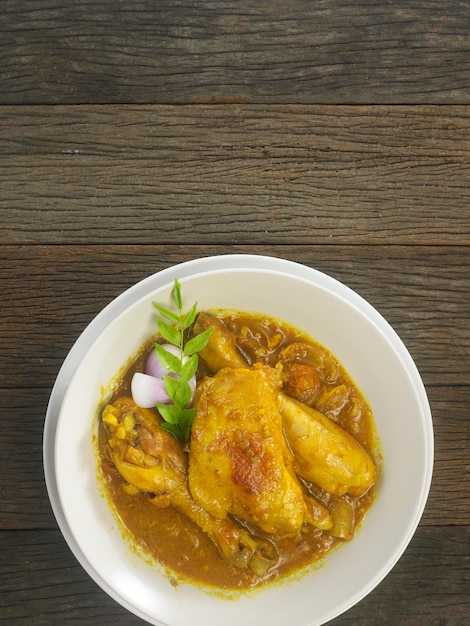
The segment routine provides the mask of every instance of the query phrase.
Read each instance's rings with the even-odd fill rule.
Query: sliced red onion
[[[157,402],[167,403],[171,401],[166,391],[163,379],[158,378],[142,373],[136,372],[133,376],[131,383],[131,393],[134,401],[140,408],[149,408],[154,407]],[[193,376],[188,382],[192,392],[191,396],[190,405],[193,399],[196,387],[196,376]],[[168,374],[172,376],[176,378],[176,374]]]
[[[163,376],[170,373],[167,368],[164,367],[160,361],[155,348],[150,353],[147,359],[144,370],[146,374],[153,376],[157,378],[163,378]],[[169,352],[175,356],[180,357],[180,350],[178,347],[171,344],[162,344],[162,348]],[[188,357],[183,357],[183,364],[187,361]]]
[[[151,350],[145,365],[145,373],[135,373],[131,382],[131,391],[134,402],[141,408],[147,408],[154,407],[157,402],[167,403],[171,401],[166,391],[163,376],[168,375],[177,378],[179,377],[163,366],[155,350]],[[180,349],[174,345],[168,344],[162,344],[162,347],[169,352],[178,357],[180,356]],[[196,386],[196,376],[193,376],[188,382],[192,392],[191,399],[191,403],[193,398]],[[183,357],[183,364],[187,362],[188,357]]]
[[[170,399],[165,389],[164,381],[160,378],[137,372],[134,375],[131,382],[131,391],[134,402],[141,408],[149,408],[154,407],[157,402],[168,403]]]

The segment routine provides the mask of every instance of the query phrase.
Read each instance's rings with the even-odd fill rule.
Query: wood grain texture
[[[349,1],[263,0],[255,3],[242,0],[235,4],[222,0],[177,0],[171,2],[136,0],[131,5],[123,0],[104,0],[99,3],[69,0],[3,0],[0,45],[0,102],[5,104],[90,103],[186,103],[195,102],[293,103],[468,103],[470,94],[470,68],[468,62],[470,43],[470,5],[463,0],[450,0],[438,3],[427,0]]]
[[[112,239],[113,243],[172,244],[304,244],[470,244],[470,118],[465,107],[271,107],[223,106],[219,107],[0,107],[0,243],[63,243],[100,244]]]
[[[1,0],[0,17],[0,461],[0,622],[10,625],[57,626],[67,625],[134,626],[144,623],[119,606],[97,586],[77,562],[60,533],[47,497],[42,465],[42,435],[48,399],[61,364],[82,330],[106,304],[134,283],[166,267],[198,257],[228,253],[277,255],[323,271],[353,288],[383,314],[403,340],[419,368],[429,396],[435,431],[435,467],[425,514],[407,550],[384,582],[331,626],[463,626],[469,623],[470,485],[469,463],[470,345],[470,3],[462,0],[357,0],[261,0],[257,2],[217,0],[133,0]]]
[[[0,246],[0,283],[4,285],[3,321],[0,327],[0,358],[5,365],[0,374],[0,386],[7,388],[51,386],[64,358],[84,328],[105,305],[134,283],[170,265],[205,256],[232,253],[276,255],[318,269],[345,283],[365,298],[382,313],[404,341],[415,360],[426,384],[468,385],[468,346],[470,342],[470,313],[468,309],[468,294],[470,290],[470,246],[258,246],[143,246],[106,244],[99,246]]]
[[[99,589],[74,559],[59,532],[55,530],[0,533],[0,609],[3,621],[11,625],[48,626],[61,626],[65,624],[112,624],[118,626],[137,626],[144,623],[121,607]],[[443,527],[431,528],[420,527],[406,552],[392,571],[370,595],[341,617],[328,623],[332,626],[398,624],[402,626],[463,626],[467,622],[468,584],[468,554],[470,546],[469,526],[451,529]],[[453,568],[456,575],[449,578],[448,569]],[[288,607],[286,607],[286,624],[288,624]],[[315,615],[315,607],[312,607],[312,620]]]
[[[5,365],[0,371],[0,386],[6,388],[51,387],[63,360],[79,335],[105,305],[134,283],[170,265],[205,256],[232,253],[276,255],[318,269],[345,283],[365,298],[381,312],[402,338],[414,358],[426,384],[439,385],[468,385],[468,347],[470,343],[470,313],[468,307],[468,294],[470,290],[470,246],[275,246],[214,246],[112,245],[108,243],[100,246],[63,245],[33,246],[0,246],[0,273],[2,312],[3,319],[0,328],[0,359]]]
[[[49,387],[38,389],[14,390],[8,393],[8,400],[2,403],[2,411],[9,419],[0,421],[0,458],[9,459],[0,476],[0,530],[29,529],[55,529],[56,525],[48,499],[42,468],[42,443],[44,419],[50,392]],[[433,480],[428,502],[421,524],[426,527],[441,526],[454,527],[467,526],[470,518],[470,475],[467,467],[468,448],[462,443],[469,440],[468,408],[470,401],[470,387],[427,386],[435,429],[435,464]],[[26,420],[28,424],[28,437],[25,441],[25,430],[16,426]]]
[[[2,246],[0,251],[8,265],[2,264],[0,271],[4,322],[0,328],[0,359],[5,365],[0,376],[0,386],[7,390],[2,412],[11,417],[2,424],[0,457],[7,456],[10,449],[20,451],[24,436],[17,424],[27,419],[31,425],[28,446],[9,463],[0,477],[1,528],[54,527],[40,467],[42,427],[50,390],[64,358],[81,331],[105,305],[130,285],[161,269],[199,256],[232,253],[274,254],[319,269],[348,284],[376,306],[402,337],[417,363],[429,392],[436,431],[436,465],[434,482],[423,524],[467,524],[470,514],[469,490],[470,480],[466,466],[466,442],[469,436],[467,410],[470,401],[468,379],[469,315],[466,296],[470,287],[470,248],[460,246],[347,246],[276,246],[268,248],[244,246],[119,246],[109,244],[101,246]],[[40,507],[31,507],[32,502],[40,502]]]

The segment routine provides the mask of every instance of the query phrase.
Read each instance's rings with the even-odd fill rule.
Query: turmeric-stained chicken
[[[295,457],[294,463],[295,473],[307,481],[313,482],[332,494],[341,495],[347,493],[358,496],[367,491],[376,480],[376,466],[363,447],[350,435],[332,420],[318,411],[278,390],[278,401],[284,434]],[[203,312],[198,315],[194,331],[198,333],[212,325],[214,330],[207,346],[200,354],[211,372],[216,373],[221,363],[226,367],[238,368],[250,366],[237,348],[234,336],[216,316]],[[303,393],[306,386],[302,375],[301,384],[297,383],[296,390]]]
[[[251,567],[256,573],[264,574],[278,559],[272,543],[260,538],[265,533],[280,537],[299,534],[305,525],[312,525],[344,540],[352,536],[354,509],[348,499],[364,494],[376,481],[376,465],[359,442],[331,419],[316,409],[326,405],[335,406],[344,400],[331,382],[336,376],[336,363],[317,360],[315,346],[299,341],[280,349],[280,358],[273,367],[246,356],[225,324],[214,315],[202,312],[198,315],[192,331],[196,335],[210,327],[214,329],[207,345],[200,353],[205,365],[204,371],[211,373],[198,382],[194,400],[196,412],[188,451],[167,431],[161,427],[157,411],[139,408],[129,397],[120,397],[105,407],[102,416],[108,454],[123,479],[136,490],[145,493],[157,507],[173,506],[194,521],[212,540],[224,557],[238,568]],[[316,497],[322,489],[329,493],[323,499],[329,510]]]
[[[184,513],[200,527],[211,539],[225,558],[239,569],[249,566],[257,573],[261,573],[270,567],[277,558],[270,543],[255,539],[236,523],[226,517],[216,518],[194,501],[189,492],[187,478],[188,458],[179,442],[168,432],[160,428],[158,418],[154,411],[137,407],[131,398],[121,397],[105,407],[102,414],[102,421],[106,435],[108,454],[124,480],[136,489],[149,495],[153,504],[159,507],[172,506]]]
[[[285,435],[295,455],[295,469],[298,476],[321,487],[332,494],[341,495],[347,493],[358,496],[367,491],[376,480],[376,466],[362,446],[350,435],[333,421],[321,413],[282,393],[280,393],[280,411],[282,415]]]
[[[244,368],[233,369],[223,368],[215,376],[205,378],[198,388],[195,401],[196,415],[192,430],[189,458],[189,485],[191,493],[198,504],[217,518],[222,519],[230,514],[256,525],[269,534],[292,534],[300,531],[304,522],[309,522],[324,528],[331,528],[331,519],[326,509],[305,494],[293,470],[293,459],[282,432],[282,419],[279,411],[278,390],[281,383],[277,369],[256,364],[252,369]]]

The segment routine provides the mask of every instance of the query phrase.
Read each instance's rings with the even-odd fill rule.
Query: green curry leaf
[[[178,279],[176,278],[175,278],[173,287],[172,292],[172,297],[176,305],[181,317],[182,308],[183,308],[181,292],[181,285]]]
[[[155,349],[159,360],[162,365],[171,372],[179,375],[181,370],[182,364],[181,359],[170,352],[161,346],[160,344],[156,343],[155,345]]]
[[[154,302],[153,305],[158,312],[161,316],[163,318],[171,322],[175,323],[179,322],[179,318],[177,314],[170,310],[165,308]]]
[[[160,414],[163,419],[168,423],[173,425],[179,423],[181,416],[181,408],[174,404],[169,404],[157,403],[156,407]]]
[[[198,365],[198,358],[197,354],[192,354],[189,358],[187,362],[182,366],[181,371],[181,378],[189,382],[196,373]]]
[[[159,425],[184,443],[189,438],[192,425],[196,415],[195,409],[189,406],[191,400],[192,392],[189,382],[196,373],[198,365],[198,352],[206,346],[212,332],[212,327],[185,342],[185,333],[194,323],[197,313],[197,302],[192,306],[187,313],[183,314],[183,305],[180,282],[175,279],[171,294],[174,303],[177,309],[177,313],[158,304],[153,303],[160,316],[157,323],[161,336],[169,343],[179,348],[179,356],[175,356],[160,345],[155,343],[155,348],[162,365],[173,374],[163,376],[165,387],[172,404],[157,403],[156,407],[164,421]]]
[[[206,346],[213,331],[213,327],[211,327],[197,335],[188,341],[184,347],[184,355],[189,356],[195,353],[199,352]]]
[[[182,326],[184,330],[188,329],[194,322],[196,317],[197,311],[197,303],[195,303],[188,313],[185,314],[182,320]]]
[[[182,341],[182,330],[178,329],[164,321],[159,319],[157,323],[159,330],[164,339],[170,343],[176,346],[181,347]]]

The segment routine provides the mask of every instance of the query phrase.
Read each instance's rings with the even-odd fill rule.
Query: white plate
[[[364,597],[385,577],[405,550],[421,518],[429,490],[433,463],[433,430],[428,401],[419,373],[403,343],[382,316],[355,292],[325,274],[287,260],[250,255],[231,255],[199,259],[168,268],[138,283],[110,303],[83,332],[68,355],[58,375],[47,410],[44,434],[44,465],[47,488],[56,519],[68,545],[88,574],[116,601],[151,624],[205,626],[222,624],[229,626],[268,624],[272,626],[319,626],[346,611]],[[151,303],[153,299],[165,304],[176,276],[182,283],[185,302],[199,301],[200,308],[221,307],[264,312],[286,320],[308,332],[335,353],[372,404],[384,452],[384,470],[377,498],[357,538],[328,556],[323,567],[292,583],[270,587],[241,597],[235,602],[208,594],[189,584],[174,589],[162,573],[130,552],[104,499],[99,496],[91,434],[92,421],[100,393],[100,385],[106,385],[142,341],[155,331]],[[300,301],[303,306],[291,306]]]

